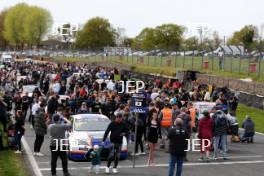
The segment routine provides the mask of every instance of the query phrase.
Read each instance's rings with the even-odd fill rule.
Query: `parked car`
[[[3,53],[0,58],[0,62],[4,64],[12,64],[10,63],[14,62],[14,60],[11,54],[5,53]]]
[[[111,144],[108,138],[104,143],[104,145],[102,145],[102,141],[105,131],[110,123],[111,122],[109,118],[104,115],[98,114],[78,114],[72,116],[73,128],[71,132],[70,131],[68,135],[69,143],[69,148],[68,155],[70,160],[79,161],[83,161],[87,160],[85,156],[85,155],[90,148],[88,141],[89,135],[92,139],[92,145],[98,145],[102,147],[101,158],[105,160],[108,156],[110,151],[111,145]],[[127,141],[125,137],[123,137],[123,143],[121,149],[120,155],[120,159],[126,159],[128,155],[127,150]]]

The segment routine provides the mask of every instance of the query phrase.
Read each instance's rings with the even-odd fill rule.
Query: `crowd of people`
[[[227,159],[227,137],[232,121],[228,118],[236,115],[238,100],[235,94],[228,95],[214,87],[200,85],[194,81],[187,89],[182,81],[170,80],[166,82],[159,80],[144,80],[145,86],[143,91],[148,111],[144,113],[140,113],[137,121],[134,113],[131,113],[131,93],[121,93],[122,85],[116,75],[120,74],[117,68],[96,67],[86,64],[67,63],[63,64],[47,63],[26,63],[20,62],[7,65],[0,71],[0,88],[3,93],[0,100],[0,120],[3,125],[3,131],[7,132],[11,125],[8,119],[12,119],[12,113],[15,121],[13,127],[15,131],[16,153],[22,153],[21,139],[27,129],[24,122],[29,121],[35,132],[34,155],[42,157],[41,148],[47,131],[51,137],[50,143],[51,157],[51,174],[56,176],[56,164],[58,156],[62,160],[64,176],[70,175],[68,171],[67,152],[58,150],[54,140],[65,139],[65,131],[72,129],[71,114],[98,113],[103,114],[112,120],[105,132],[103,143],[110,132],[110,141],[113,145],[112,150],[109,155],[105,173],[109,173],[112,160],[114,160],[113,172],[117,173],[118,160],[123,136],[127,137],[128,143],[135,142],[135,149],[131,155],[144,155],[148,149],[147,166],[155,165],[155,151],[158,145],[162,149],[170,154],[168,176],[173,176],[176,162],[177,168],[176,176],[181,176],[183,162],[187,160],[187,139],[197,138],[209,140],[212,145],[202,144],[207,146],[204,151],[201,145],[201,155],[199,159],[203,161],[217,160],[221,149],[224,159]],[[248,116],[243,124],[245,131],[241,141],[252,142],[255,130],[253,121]],[[207,111],[204,111],[201,119],[197,119],[198,112],[193,103],[197,101],[212,101],[216,103],[215,107]],[[99,146],[91,146],[94,161],[94,165],[99,165]],[[32,92],[23,91],[23,85],[37,85]],[[126,81],[130,79],[127,75],[121,75],[121,80]],[[232,135],[238,136],[238,127]],[[209,155],[213,148],[213,154],[212,159]],[[147,148],[144,143],[148,144]],[[97,167],[96,172],[99,172]]]

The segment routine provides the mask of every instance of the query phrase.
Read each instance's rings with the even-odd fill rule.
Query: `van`
[[[4,53],[3,53],[0,58],[0,62],[4,64],[11,64],[12,61],[13,63],[13,58],[10,54]]]

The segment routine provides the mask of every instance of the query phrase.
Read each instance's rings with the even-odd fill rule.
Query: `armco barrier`
[[[264,97],[262,96],[252,95],[248,93],[244,92],[240,92],[239,97],[239,102],[240,102],[248,106],[253,107],[260,109],[262,109],[263,111],[264,107]]]

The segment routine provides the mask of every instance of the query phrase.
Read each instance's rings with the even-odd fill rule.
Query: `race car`
[[[89,138],[91,138],[91,142],[93,146],[95,145],[99,145],[102,149],[101,155],[101,159],[105,159],[108,157],[110,150],[112,146],[108,138],[107,139],[102,145],[102,141],[105,131],[110,123],[111,122],[107,116],[99,114],[78,114],[72,116],[73,128],[71,132],[69,132],[68,136],[69,142],[69,146],[68,155],[70,160],[79,161],[84,161],[88,160],[85,156],[88,151],[91,147],[89,144]],[[127,141],[125,137],[123,137],[123,143],[121,149],[120,155],[120,159],[126,159],[128,155],[127,148]]]

